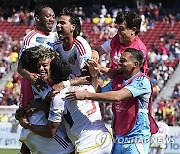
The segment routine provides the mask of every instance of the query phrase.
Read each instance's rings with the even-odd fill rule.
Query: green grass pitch
[[[0,149],[0,154],[18,154],[19,150],[17,149]]]

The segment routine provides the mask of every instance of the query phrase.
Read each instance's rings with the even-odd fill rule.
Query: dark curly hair
[[[59,56],[59,54],[55,51],[52,50],[52,49],[44,47],[41,45],[39,46],[31,47],[23,51],[20,59],[21,64],[23,67],[24,68],[31,72],[37,72],[37,64],[39,59],[49,58],[52,59],[57,56]]]

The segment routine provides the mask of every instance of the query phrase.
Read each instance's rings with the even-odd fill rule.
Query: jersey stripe
[[[30,37],[27,43],[29,44],[27,44],[29,47],[30,41],[35,34],[37,34],[36,30]]]
[[[33,30],[25,39],[24,41],[24,45],[27,45],[28,46],[30,41],[32,37],[33,36],[37,33]]]
[[[56,134],[55,135],[53,138],[65,149],[68,147],[68,143],[67,145],[66,141],[64,141],[61,137]]]
[[[30,36],[34,33],[34,30],[32,31],[26,36],[24,41],[24,45],[27,45],[27,41]]]
[[[76,40],[75,45],[76,43],[76,45],[79,50],[81,56],[85,54],[86,52],[84,47],[80,41]]]

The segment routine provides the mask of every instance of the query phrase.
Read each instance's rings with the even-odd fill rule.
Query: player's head
[[[123,74],[128,76],[129,74],[131,77],[132,73],[140,71],[140,68],[143,63],[144,59],[144,57],[142,51],[132,48],[127,48],[123,53],[121,56],[120,61],[119,67],[122,68]]]
[[[138,33],[139,35],[141,23],[141,19],[135,12],[131,11],[128,12],[121,12],[117,14],[119,15],[117,15],[115,23],[117,24],[118,28],[118,34],[120,38],[120,42],[126,44],[130,43],[134,38]]]
[[[34,54],[38,49],[39,51],[39,47],[35,46],[36,47],[32,47],[27,49],[23,51],[20,59],[21,64],[23,67],[24,68],[30,72],[33,73],[37,73],[38,69],[37,71],[37,65],[38,57],[34,57],[34,56],[33,52]]]
[[[70,36],[74,36],[72,37],[75,38],[80,35],[81,27],[80,20],[78,16],[70,9],[66,8],[65,8],[60,12],[59,17],[57,23],[57,29],[58,35],[61,41],[62,40],[63,40]]]
[[[69,66],[68,66],[66,62],[65,62],[60,58],[57,56],[55,58],[51,60],[50,65],[50,75],[49,77],[50,81],[56,84],[61,82],[64,81],[68,80],[69,76],[71,72],[71,70]]]
[[[36,8],[34,14],[35,19],[36,23],[36,26],[38,30],[44,32],[44,33],[48,33],[52,31],[54,20],[55,22],[55,16],[54,12],[51,7],[45,5],[41,5],[37,7]]]
[[[50,68],[50,64],[51,60],[57,56],[58,56],[58,53],[57,52],[50,49],[51,48],[46,48],[42,46],[40,47],[39,48],[34,55],[34,57],[38,57],[37,67],[38,71],[38,72],[41,76],[43,78],[46,80],[48,79]]]

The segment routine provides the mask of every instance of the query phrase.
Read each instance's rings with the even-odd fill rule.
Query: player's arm
[[[148,79],[144,77],[140,77],[141,80],[137,79],[137,80],[135,79],[129,84],[123,88],[117,91],[113,91],[101,93],[93,93],[86,91],[80,91],[68,92],[66,98],[72,101],[73,100],[82,100],[86,99],[98,101],[111,102],[118,102],[120,101],[129,99],[144,95],[145,94],[151,94],[151,85],[149,79]]]
[[[35,133],[42,136],[47,137],[53,137],[55,134],[59,126],[62,119],[64,108],[64,101],[60,94],[57,94],[54,98],[50,108],[48,119],[48,123],[45,125],[34,125],[29,123],[27,119],[24,118],[20,119],[20,123],[22,127],[29,129]]]
[[[85,76],[83,77],[76,77],[72,79],[65,81],[59,83],[54,85],[52,88],[54,91],[54,93],[58,92],[64,88],[67,87],[73,86],[90,84],[91,80],[91,77],[89,76]]]
[[[22,66],[21,61],[20,59],[19,61],[17,70],[20,75],[27,79],[33,84],[34,84],[36,80],[38,77],[38,76],[32,73],[31,73]]]
[[[50,102],[47,103],[43,101],[44,102],[38,102],[35,100],[31,100],[28,105],[24,108],[25,115],[28,117],[32,116],[33,113],[40,111],[45,111],[43,112],[47,115],[49,112],[50,106]]]
[[[113,78],[119,74],[123,73],[121,72],[123,71],[119,68],[115,69],[106,67],[99,64],[98,65],[100,66],[98,66],[101,73],[105,74],[106,75],[110,78]]]
[[[106,54],[105,50],[100,46],[99,46],[94,50],[92,51],[94,52],[98,52],[96,54],[98,53],[99,56],[103,56],[101,55]],[[96,53],[94,53],[94,54],[95,54]]]
[[[52,138],[55,134],[58,128],[60,123],[58,122],[56,122],[48,121],[48,124],[44,125],[34,125],[28,122],[29,121],[25,118],[21,118],[19,121],[22,127],[26,128],[24,129],[28,129],[30,130],[36,134],[42,136]]]
[[[133,98],[132,92],[125,88],[122,89],[118,91],[113,91],[101,93],[94,93],[86,91],[77,91],[65,93],[68,95],[65,97],[71,101],[78,100],[83,100],[85,99],[97,101],[102,101],[108,103],[113,102],[117,102],[127,99]]]

